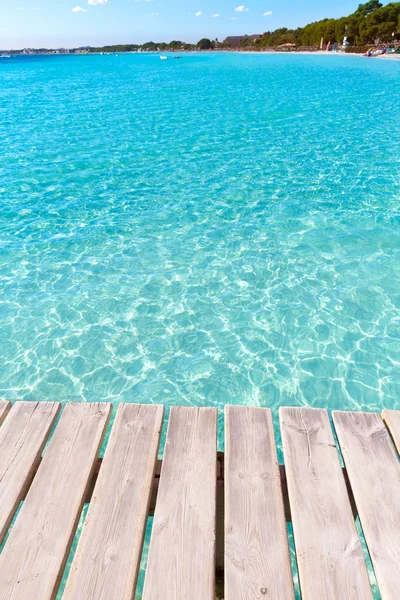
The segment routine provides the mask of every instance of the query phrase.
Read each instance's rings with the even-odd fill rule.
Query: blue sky
[[[68,47],[114,43],[142,43],[146,41],[169,41],[174,38],[194,43],[203,37],[223,39],[228,35],[257,33],[283,26],[296,27],[321,18],[342,16],[353,12],[358,4],[357,0],[309,0],[305,3],[297,0],[12,0],[0,0],[0,48],[42,47]]]

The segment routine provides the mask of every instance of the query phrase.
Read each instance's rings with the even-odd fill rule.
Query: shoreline
[[[107,53],[99,52],[89,52],[85,53],[75,52],[39,52],[35,52],[27,54],[23,53],[11,53],[10,57],[33,56],[90,56],[113,55],[122,54],[120,55],[131,54],[158,55],[164,54],[169,55],[208,54],[232,54],[255,55],[311,55],[336,57],[343,56],[347,56],[367,58],[364,54],[360,53],[348,52],[306,51],[288,51],[266,50],[262,51],[248,50],[224,50],[199,50],[165,51],[159,51],[139,52],[133,51],[123,52],[123,51]],[[400,54],[385,54],[371,57],[370,58],[385,60],[400,60]]]
[[[289,52],[283,51],[231,51],[239,54],[268,54],[272,55],[276,54],[287,55],[303,55],[336,56],[358,56],[364,58],[368,58],[364,54],[360,53],[350,52],[342,52],[310,51],[293,51]],[[400,60],[400,54],[386,54],[371,57],[369,58],[387,59]]]

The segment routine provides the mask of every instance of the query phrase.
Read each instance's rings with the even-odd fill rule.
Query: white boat
[[[168,60],[168,56],[161,55],[160,58],[160,60]]]
[[[11,58],[11,55],[0,55],[0,58]]]

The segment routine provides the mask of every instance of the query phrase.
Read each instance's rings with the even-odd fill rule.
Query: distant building
[[[233,36],[228,36],[224,41],[224,43],[232,47],[236,47],[240,46],[242,42],[249,40],[250,41],[255,42],[259,39],[261,39],[261,35],[257,34],[253,34],[255,35]]]
[[[284,49],[291,50],[296,49],[296,44],[292,43],[287,43],[277,46],[278,49]]]

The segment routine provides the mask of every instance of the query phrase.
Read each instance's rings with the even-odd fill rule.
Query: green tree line
[[[192,50],[196,49],[196,45],[186,43],[181,41],[174,40],[168,43],[164,42],[147,42],[141,45],[135,44],[129,44],[111,45],[100,47],[91,47],[87,50],[91,52],[134,52],[140,50],[148,52],[167,51]]]
[[[352,46],[359,46],[373,44],[378,37],[382,41],[389,41],[393,39],[400,39],[400,3],[391,3],[385,6],[378,0],[371,0],[364,4],[360,4],[355,12],[348,16],[337,19],[325,19],[294,30],[282,28],[272,32],[266,32],[255,44],[260,47],[272,47],[287,43],[293,43],[299,46],[315,46],[320,44],[321,38],[327,43],[328,41],[341,44],[345,36]]]
[[[166,51],[177,51],[182,50],[186,51],[199,49],[200,50],[206,50],[215,49],[217,40],[211,40],[207,38],[203,38],[196,44],[191,44],[178,40],[173,40],[169,43],[163,42],[152,42],[154,41],[147,42],[141,45],[135,44],[110,45],[101,47],[91,47],[87,49],[91,52],[134,52],[140,50],[149,52]]]

